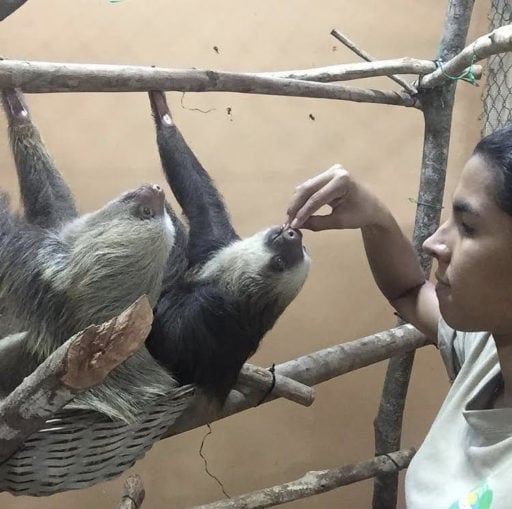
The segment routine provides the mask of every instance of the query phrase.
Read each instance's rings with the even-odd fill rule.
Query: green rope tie
[[[445,72],[444,67],[444,62],[439,58],[433,61],[435,62],[437,68],[441,69],[443,75],[449,79],[453,81],[461,80],[467,82],[468,82],[474,86],[478,86],[477,81],[472,69],[473,64],[476,62],[476,55],[474,52],[473,54],[470,66],[464,71],[460,74],[456,76],[452,76]]]
[[[407,199],[409,200],[408,201],[415,204],[419,206],[423,206],[433,208],[438,210],[442,210],[443,208],[443,206],[432,204],[425,202],[418,201],[417,199],[411,197]]]

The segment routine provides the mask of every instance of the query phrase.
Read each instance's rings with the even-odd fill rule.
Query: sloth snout
[[[291,228],[287,228],[282,232],[282,236],[292,241],[296,241],[296,240],[300,241],[302,238],[302,233],[300,230]]]
[[[156,216],[161,216],[164,212],[165,194],[163,190],[160,185],[154,184],[146,185],[140,188],[138,194],[138,201],[140,205],[150,208]]]

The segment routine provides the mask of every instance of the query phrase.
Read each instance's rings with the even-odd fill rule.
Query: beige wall
[[[0,53],[7,58],[59,61],[138,64],[257,71],[304,68],[359,61],[328,34],[333,27],[342,31],[377,58],[412,57],[434,59],[444,19],[446,1],[376,0],[282,0],[277,2],[128,0],[115,4],[102,0],[33,0],[0,25]],[[412,109],[321,100],[221,93],[186,94],[168,93],[169,103],[185,136],[217,182],[229,206],[236,228],[244,235],[284,220],[286,205],[296,183],[338,161],[372,186],[390,205],[403,227],[410,232],[416,207],[408,199],[416,196],[423,135],[422,114]],[[378,404],[385,366],[381,363],[318,386],[316,404],[306,409],[282,400],[215,423],[204,449],[211,469],[231,495],[239,494],[299,477],[307,470],[327,468],[366,459],[373,454],[372,422]],[[148,181],[162,183],[146,94],[97,94],[45,94],[28,97],[29,105],[51,151],[85,211],[99,206],[122,191]],[[278,363],[321,348],[386,329],[395,323],[391,310],[375,288],[365,260],[358,232],[305,233],[305,242],[314,264],[303,292],[267,336],[253,361],[262,365]],[[142,475],[147,493],[144,509],[184,508],[223,497],[218,486],[206,473],[198,452],[206,427],[160,443],[131,470]],[[418,447],[448,387],[437,352],[430,348],[418,352],[405,418],[403,444]],[[463,83],[459,85],[452,137],[447,195],[480,133],[481,89]],[[39,499],[0,495],[1,509],[115,508],[124,477],[86,490]],[[371,500],[371,482],[365,482],[287,506],[297,508],[368,508]],[[4,118],[0,118],[1,187],[16,193],[15,173],[7,145]],[[488,2],[476,2],[470,38],[486,32]],[[372,84],[389,90],[397,86],[383,77]]]

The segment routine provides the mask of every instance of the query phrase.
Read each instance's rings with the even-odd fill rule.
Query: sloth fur
[[[25,217],[12,213],[6,195],[0,195],[0,299],[20,331],[26,332],[21,345],[11,360],[24,360],[16,365],[9,362],[9,348],[5,348],[1,364],[8,372],[2,374],[3,388],[10,383],[12,390],[20,380],[69,338],[89,325],[102,323],[119,314],[144,293],[153,305],[157,303],[168,254],[174,243],[175,228],[166,211],[163,191],[157,186],[147,185],[122,195],[95,212],[78,217],[72,195],[47,153],[35,127],[31,122],[20,93],[12,90],[3,90],[3,103],[8,119],[11,145],[17,168]],[[109,375],[103,384],[76,396],[69,406],[97,410],[113,418],[130,421],[150,402],[176,388],[176,380],[153,359],[144,346]],[[174,392],[177,399],[188,392]],[[19,342],[20,334],[10,341]]]
[[[298,293],[306,278],[309,266],[309,258],[302,245],[302,234],[297,230],[277,226],[263,230],[248,238],[240,239],[233,228],[224,203],[212,180],[188,146],[172,119],[163,92],[150,92],[150,101],[156,128],[157,142],[165,176],[185,216],[188,230],[176,223],[176,242],[170,257],[161,295],[156,307],[153,327],[146,343],[151,354],[174,374],[182,384],[194,384],[206,394],[222,404],[235,383],[242,365],[257,349],[263,337]]]
[[[234,230],[222,199],[213,182],[190,149],[172,120],[163,92],[150,92],[150,100],[156,127],[158,146],[165,175],[184,214],[186,225],[179,221],[171,208],[166,206],[174,227],[174,244],[170,251],[163,280],[163,289],[154,310],[153,328],[145,345],[153,357],[182,384],[193,384],[221,405],[235,383],[242,365],[257,349],[262,338],[297,294],[305,281],[309,266],[309,259],[302,246],[300,231],[274,226],[242,240]],[[66,241],[79,243],[83,256],[88,259],[93,251],[89,245],[102,227],[93,219],[75,219],[76,211],[71,193],[47,154],[36,130],[29,120],[23,122],[11,112],[6,107],[11,127],[11,143],[16,161],[25,214],[31,224],[41,226],[48,237],[55,238],[56,232]],[[147,387],[165,386],[167,382],[159,384],[162,374],[146,357],[136,365],[124,363],[123,384],[117,386],[118,392],[103,393],[96,401],[104,401],[102,411],[123,418],[129,417],[137,402],[132,400],[127,408],[125,391],[137,391],[135,384],[140,386],[140,394],[148,391]],[[119,282],[114,276],[103,279],[104,285],[92,277],[99,296],[107,296],[115,304],[131,298],[127,294],[142,287],[140,269],[136,260]],[[35,313],[41,331],[50,326],[51,334],[32,335],[31,345],[36,356],[43,358],[53,341],[53,322],[61,324],[60,320],[73,322],[73,312],[68,316],[54,313],[43,302],[31,308],[23,325],[30,327],[30,313]],[[44,250],[41,264],[51,285],[41,288],[41,295],[60,296],[55,290],[83,280],[83,270],[71,263],[67,272],[54,272]],[[131,228],[117,230],[128,239],[126,245],[138,253],[148,260],[157,254],[147,238],[137,241]],[[84,322],[103,312],[91,300],[92,294],[81,290],[75,297],[79,299],[79,313],[88,317]],[[118,244],[110,254],[116,277],[123,247]],[[20,334],[6,342],[6,350],[16,352]],[[44,169],[36,175],[29,170],[39,165]],[[46,198],[37,199],[42,188]],[[110,230],[108,226],[104,236],[109,238]],[[103,242],[99,240],[95,245],[100,249]],[[148,397],[141,396],[141,406]],[[148,352],[143,348],[141,355],[146,356]]]

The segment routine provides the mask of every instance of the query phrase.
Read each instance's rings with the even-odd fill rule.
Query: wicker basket
[[[44,496],[59,492],[88,487],[119,475],[131,466],[146,453],[176,419],[180,416],[193,400],[194,390],[193,386],[185,386],[172,392],[172,397],[161,398],[145,411],[136,422],[128,424],[119,421],[113,422],[103,415],[94,412],[65,410],[46,422],[45,427],[29,437],[21,448],[10,458],[0,466],[0,491],[6,491],[16,495]]]

